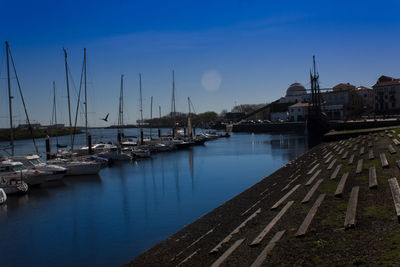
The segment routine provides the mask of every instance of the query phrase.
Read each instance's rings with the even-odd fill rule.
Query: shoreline
[[[51,137],[60,136],[65,136],[70,135],[70,130],[68,129],[42,129],[44,130],[38,129],[33,129],[34,138],[45,138],[47,135]],[[27,129],[14,129],[14,141],[17,140],[27,140],[32,139],[31,132]],[[10,141],[10,136],[9,129],[5,129],[7,130],[0,130],[0,142],[6,142]],[[75,135],[81,134],[83,133],[80,129],[76,129]]]
[[[223,259],[227,266],[250,266],[262,253],[263,247],[267,248],[268,242],[275,234],[284,233],[282,238],[273,250],[266,255],[263,261],[263,265],[349,265],[361,263],[377,265],[384,264],[400,264],[400,230],[387,180],[392,177],[400,177],[400,172],[395,163],[400,157],[400,153],[391,154],[387,152],[387,147],[393,144],[391,138],[400,133],[400,128],[384,133],[364,135],[340,141],[319,144],[277,170],[254,185],[157,244],[136,257],[125,266],[199,266],[210,265]],[[355,226],[348,230],[343,224],[351,192],[356,187],[361,188]],[[308,230],[308,234],[303,239],[294,236],[319,195],[325,197]],[[290,207],[280,220],[270,228],[257,247],[251,245],[255,237],[261,233],[268,223],[272,223],[285,203]],[[378,180],[378,189],[368,188],[368,171],[369,167],[375,167]],[[349,177],[340,196],[335,196],[339,182],[346,172]],[[383,152],[390,163],[390,168],[381,168],[379,157]],[[308,202],[302,202],[305,195],[309,195],[312,187],[307,185],[314,183],[315,191]],[[292,192],[277,209],[270,209],[288,193]],[[369,159],[370,150],[376,155],[373,159]],[[355,171],[358,166],[361,159],[361,172]],[[330,179],[337,168],[339,168],[334,179]],[[351,164],[347,162],[354,155]],[[227,256],[228,251],[233,253]]]

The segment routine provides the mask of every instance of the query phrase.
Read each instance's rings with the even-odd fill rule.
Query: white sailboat
[[[72,159],[72,154],[73,153],[69,153],[71,158],[58,158],[46,161],[47,163],[57,165],[63,167],[67,169],[66,175],[89,175],[97,174],[101,169],[103,163],[95,161],[90,161],[78,160]],[[67,90],[68,102],[68,108],[70,128],[72,131],[72,124],[70,106],[69,82],[68,75],[68,70],[67,53],[65,49],[64,50],[65,59],[66,77]],[[71,131],[71,151],[73,151],[73,134]],[[86,48],[84,51],[84,67],[86,64]],[[79,98],[78,101],[79,103]]]
[[[6,202],[7,198],[7,196],[5,192],[1,187],[0,189],[0,204],[4,204]]]

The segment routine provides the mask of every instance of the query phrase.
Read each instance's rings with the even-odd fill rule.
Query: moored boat
[[[4,190],[0,188],[0,204],[4,204],[6,202],[7,198],[7,196]]]
[[[36,170],[47,172],[51,174],[46,179],[46,181],[53,181],[62,179],[66,174],[67,173],[67,169],[58,165],[48,164],[41,161],[39,156],[37,155],[30,155],[26,156],[15,156],[11,158],[15,161],[18,161],[23,163],[26,168]]]
[[[63,167],[67,169],[67,171],[66,175],[92,175],[97,174],[101,170],[102,166],[101,162],[95,161],[71,160],[73,159],[54,159],[47,162],[49,163]]]

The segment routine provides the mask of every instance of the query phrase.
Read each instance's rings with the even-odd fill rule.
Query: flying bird
[[[109,114],[108,112],[107,114],[104,119],[103,117],[102,120],[106,121],[107,122],[108,122],[108,118]]]

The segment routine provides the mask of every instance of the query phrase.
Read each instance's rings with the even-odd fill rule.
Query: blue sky
[[[0,35],[4,41],[9,41],[30,114],[31,119],[46,124],[50,122],[52,103],[52,80],[56,81],[59,121],[67,122],[65,73],[62,47],[66,48],[69,54],[69,62],[74,84],[78,87],[83,56],[83,47],[87,48],[88,57],[89,123],[93,126],[107,126],[117,121],[118,100],[121,74],[125,74],[125,122],[134,123],[139,116],[139,89],[138,72],[142,73],[143,89],[144,117],[150,117],[150,97],[154,96],[154,114],[161,105],[163,115],[169,113],[171,106],[172,69],[175,73],[177,111],[187,112],[186,98],[190,96],[197,112],[230,110],[234,104],[263,103],[272,101],[285,94],[287,87],[294,82],[299,82],[308,87],[308,73],[312,63],[312,55],[316,55],[321,87],[331,87],[341,82],[349,82],[355,85],[372,86],[378,77],[383,74],[400,78],[400,30],[399,1],[269,1],[246,0],[216,1],[104,1],[67,1],[7,1],[2,4]],[[8,127],[7,91],[4,42],[0,54],[0,127]],[[14,101],[15,119],[17,123],[24,120],[23,109],[17,96]],[[104,123],[99,119],[110,112],[110,123]],[[13,80],[13,95],[17,94],[15,80]],[[76,92],[72,102],[76,103]]]

